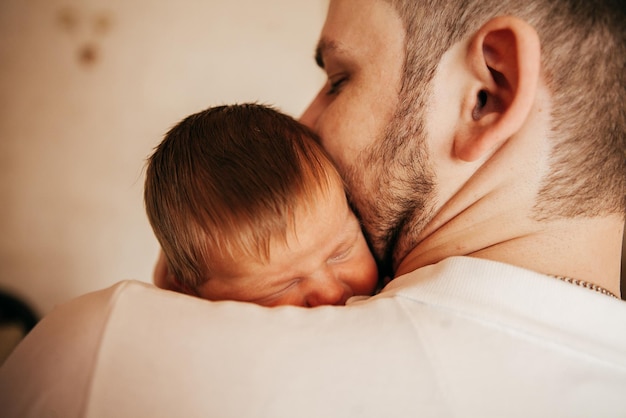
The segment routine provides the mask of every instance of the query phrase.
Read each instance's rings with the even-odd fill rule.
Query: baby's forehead
[[[305,176],[303,185],[296,193],[292,189],[291,197],[286,200],[275,199],[268,204],[275,205],[274,209],[266,208],[258,212],[252,217],[247,215],[238,219],[237,213],[232,213],[231,226],[217,231],[206,230],[206,247],[210,276],[235,277],[247,272],[249,265],[268,265],[272,251],[286,251],[299,246],[301,235],[312,230],[321,232],[328,224],[333,222],[340,225],[354,216],[347,202],[343,181],[336,171],[328,170],[323,179],[315,176]]]

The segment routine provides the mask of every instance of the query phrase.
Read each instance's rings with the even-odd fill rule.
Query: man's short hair
[[[626,22],[623,1],[617,0],[452,0],[440,1],[388,0],[399,13],[406,30],[406,51],[401,103],[427,102],[427,95],[432,93],[430,84],[442,55],[449,47],[477,29],[493,16],[512,15],[522,18],[535,27],[542,43],[542,72],[552,97],[552,142],[551,171],[545,178],[536,203],[535,214],[538,219],[558,217],[595,216],[616,213],[624,215],[626,211]]]

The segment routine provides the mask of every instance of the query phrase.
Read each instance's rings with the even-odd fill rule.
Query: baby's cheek
[[[362,256],[356,265],[353,273],[355,277],[359,277],[359,286],[358,293],[360,294],[369,295],[373,293],[378,283],[378,274],[376,264],[374,260],[368,252]]]

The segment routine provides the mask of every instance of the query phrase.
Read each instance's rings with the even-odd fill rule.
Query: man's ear
[[[493,150],[517,132],[523,125],[534,103],[540,72],[540,42],[535,29],[525,22],[515,17],[505,16],[491,19],[477,31],[471,39],[467,49],[466,63],[471,75],[471,81],[466,90],[461,120],[464,126],[458,130],[454,140],[454,151],[456,156],[462,160],[470,162],[478,159]]]

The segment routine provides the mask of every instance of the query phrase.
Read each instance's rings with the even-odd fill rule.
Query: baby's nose
[[[311,288],[306,297],[307,306],[314,307],[324,305],[345,305],[346,301],[353,295],[349,286],[345,283],[337,278],[329,272],[325,272],[322,277],[318,277],[313,280]]]

